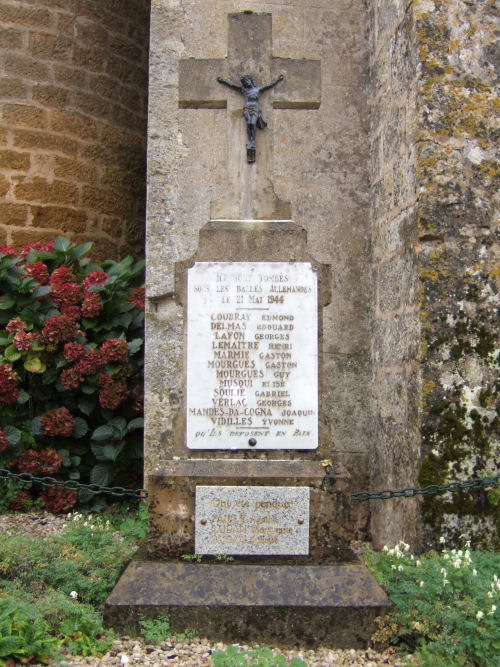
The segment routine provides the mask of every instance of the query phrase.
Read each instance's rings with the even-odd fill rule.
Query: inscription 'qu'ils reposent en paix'
[[[261,93],[273,87],[283,80],[285,76],[281,75],[271,83],[261,86],[257,86],[249,75],[246,75],[241,78],[241,85],[230,83],[221,77],[217,77],[217,81],[241,93],[245,98],[245,105],[243,109],[243,115],[246,121],[247,137],[248,141],[246,146],[247,150],[247,161],[251,163],[255,162],[256,154],[256,128],[264,129],[267,125],[262,115],[259,104],[259,97]]]

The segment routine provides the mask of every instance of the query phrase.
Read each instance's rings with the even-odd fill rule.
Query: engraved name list
[[[187,351],[187,446],[192,449],[312,449],[317,448],[317,420],[318,400],[317,377],[317,279],[310,263],[272,262],[198,262],[188,272]]]

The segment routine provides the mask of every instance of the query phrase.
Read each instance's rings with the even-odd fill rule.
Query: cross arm
[[[321,101],[321,69],[319,60],[292,59],[272,57],[271,74],[276,76],[280,73],[284,74],[284,82],[275,90],[273,102],[273,108],[284,109],[319,109]]]
[[[179,108],[227,108],[227,98],[222,87],[217,81],[217,76],[226,70],[225,59],[199,59],[189,58],[179,60]]]

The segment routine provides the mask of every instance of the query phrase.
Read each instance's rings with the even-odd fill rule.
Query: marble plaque
[[[309,555],[309,496],[310,492],[308,487],[218,486],[197,486],[196,491],[195,520],[195,554],[255,555]]]
[[[187,447],[193,449],[314,449],[318,447],[318,343],[317,320],[317,278],[311,264],[306,262],[198,262],[188,271],[186,433]]]

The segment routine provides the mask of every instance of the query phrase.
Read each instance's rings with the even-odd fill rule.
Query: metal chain
[[[350,494],[353,501],[362,501],[378,499],[382,500],[386,500],[397,497],[412,497],[420,495],[436,495],[448,491],[455,492],[464,489],[481,489],[489,487],[496,487],[500,486],[500,474],[494,477],[481,479],[477,478],[464,482],[452,482],[447,485],[431,485],[421,488],[408,488],[397,490],[385,490],[373,492],[361,492]]]
[[[500,486],[500,475],[489,478],[478,478],[463,482],[452,482],[447,485],[431,485],[421,488],[407,488],[396,490],[385,490],[373,492],[364,492],[352,493],[351,497],[353,501],[384,500],[400,497],[410,498],[420,495],[435,495],[449,491],[454,492],[465,489],[480,489]],[[48,477],[37,477],[28,473],[16,473],[0,468],[0,480],[12,478],[27,484],[32,483],[38,483],[44,486],[53,486],[66,488],[72,490],[84,489],[94,493],[108,494],[118,497],[134,497],[140,499],[148,498],[148,491],[144,489],[128,489],[121,487],[106,487],[95,484],[83,484],[73,480],[63,481]]]
[[[107,487],[96,484],[84,484],[80,483],[75,480],[69,480],[65,481],[57,480],[51,477],[37,477],[28,473],[21,473],[17,474],[4,469],[0,469],[0,480],[3,479],[13,478],[27,484],[35,482],[48,487],[54,486],[74,490],[84,489],[96,494],[100,493],[112,495],[118,497],[134,497],[140,499],[145,499],[149,493],[144,489],[128,489],[121,487]]]

